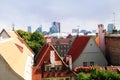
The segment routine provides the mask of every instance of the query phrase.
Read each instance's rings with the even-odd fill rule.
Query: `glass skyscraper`
[[[31,26],[28,26],[28,32],[31,32],[32,31]]]
[[[41,26],[36,29],[36,30],[40,32],[41,34],[42,32],[42,26]]]
[[[55,22],[55,20],[52,24],[52,27],[50,27],[50,31],[51,35],[53,33],[60,33],[60,22]]]
[[[108,29],[108,33],[112,33],[114,29],[114,24],[108,24],[107,29]]]

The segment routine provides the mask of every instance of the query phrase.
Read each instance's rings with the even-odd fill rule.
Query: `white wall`
[[[27,58],[25,71],[25,80],[32,80],[32,70],[33,60],[33,56],[28,56]]]

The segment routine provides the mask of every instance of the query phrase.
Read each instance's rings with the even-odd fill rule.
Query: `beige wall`
[[[87,45],[80,56],[79,57],[73,64],[73,68],[77,66],[83,66],[83,62],[87,62],[88,66],[90,65],[90,62],[94,62],[95,65],[104,66],[108,65],[107,64],[107,62],[103,54],[98,47],[95,42],[93,38],[91,37]]]
[[[7,63],[2,57],[0,54],[0,80],[24,80],[24,79],[15,73],[10,67]]]

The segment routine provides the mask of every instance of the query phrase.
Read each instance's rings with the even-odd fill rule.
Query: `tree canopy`
[[[41,48],[45,41],[44,36],[44,35],[40,33],[37,31],[36,31],[32,33],[21,30],[17,30],[17,32],[24,40],[28,45],[34,52],[36,55]]]

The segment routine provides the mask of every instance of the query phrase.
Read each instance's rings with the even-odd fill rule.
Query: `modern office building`
[[[72,29],[72,33],[78,33],[79,32],[78,29]]]
[[[55,22],[55,20],[52,24],[52,27],[50,27],[50,31],[51,35],[53,33],[60,33],[60,22]]]
[[[108,29],[108,33],[112,33],[114,29],[114,24],[108,24],[107,29]]]
[[[28,26],[28,32],[31,32],[32,30],[31,26]]]

